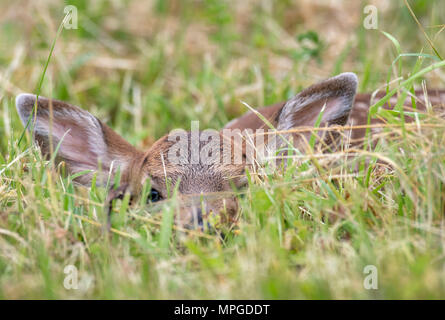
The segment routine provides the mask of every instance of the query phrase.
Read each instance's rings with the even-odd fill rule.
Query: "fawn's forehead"
[[[193,138],[193,133],[184,131],[182,140],[168,135],[161,138],[145,153],[142,162],[142,170],[144,177],[159,183],[165,183],[166,176],[174,184],[180,179],[180,189],[186,188],[216,190],[229,186],[229,181],[243,176],[245,165],[241,163],[236,165],[233,161],[233,148],[232,141],[225,139],[220,133],[216,132],[212,139],[207,134],[203,140],[201,131],[197,136]]]

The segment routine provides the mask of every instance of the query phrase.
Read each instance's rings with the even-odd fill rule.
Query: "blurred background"
[[[50,0],[30,1],[0,1],[0,95],[3,118],[14,119],[0,125],[0,131],[21,131],[16,112],[7,107],[19,92],[36,92],[51,46],[64,15],[65,5],[73,5],[77,8],[78,29],[64,29],[58,39],[43,84],[41,94],[68,101],[91,111],[139,147],[146,148],[155,140],[173,128],[180,127],[188,128],[190,120],[199,120],[202,128],[210,127],[219,128],[232,118],[238,116],[246,111],[240,100],[257,107],[277,102],[290,97],[304,87],[327,77],[346,71],[356,72],[360,80],[359,91],[373,91],[385,84],[389,72],[396,79],[397,71],[391,65],[398,53],[393,43],[379,31],[386,31],[399,41],[403,53],[417,52],[432,53],[427,40],[402,0],[398,1],[340,1],[317,0],[282,1],[160,0],[91,0],[69,1]],[[444,33],[440,33],[445,7],[444,1],[419,0],[410,2],[412,9],[439,52],[445,54]],[[363,7],[372,4],[378,9],[378,31],[363,28],[364,17]],[[427,74],[429,86],[441,86],[445,81],[443,70]],[[403,73],[408,74],[417,59],[405,56]],[[0,145],[4,151],[5,142],[1,141]]]

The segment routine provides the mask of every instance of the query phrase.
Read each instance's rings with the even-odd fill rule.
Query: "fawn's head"
[[[264,127],[264,123],[252,112],[230,122],[223,131],[175,131],[159,139],[145,152],[139,151],[98,119],[85,110],[61,101],[39,97],[37,107],[33,113],[36,102],[36,96],[31,94],[20,94],[16,100],[16,106],[23,124],[32,130],[34,139],[40,147],[44,155],[49,155],[57,149],[56,162],[64,161],[70,174],[83,173],[74,180],[84,186],[90,186],[94,175],[98,184],[104,185],[109,181],[114,181],[115,174],[120,173],[120,186],[112,192],[130,193],[132,197],[138,198],[144,185],[148,180],[151,186],[149,201],[154,202],[168,198],[177,191],[180,205],[177,221],[183,225],[192,226],[201,225],[203,216],[209,213],[220,214],[225,221],[234,219],[238,211],[236,198],[230,195],[234,187],[241,188],[246,184],[245,169],[259,158],[248,161],[246,145],[236,140],[237,132],[233,135],[232,129],[242,129],[256,130]],[[352,107],[358,81],[354,74],[345,73],[307,88],[285,103],[279,104],[271,114],[265,112],[265,116],[277,130],[286,130],[302,126],[312,127],[322,114],[320,126],[342,125],[346,123]],[[309,139],[308,133],[293,136],[295,144],[301,149]],[[320,140],[331,141],[333,137],[320,137]],[[268,142],[261,147],[268,148]]]

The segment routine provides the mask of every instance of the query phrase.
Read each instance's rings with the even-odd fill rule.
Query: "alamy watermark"
[[[363,12],[366,15],[364,19],[363,24],[364,28],[369,30],[372,29],[378,29],[378,10],[376,6],[372,5],[368,5],[364,7]]]
[[[227,165],[232,164],[238,165],[243,164],[253,164],[259,162],[263,162],[276,157],[287,144],[287,140],[275,130],[271,130],[259,129],[254,131],[251,129],[239,130],[241,129],[224,129],[221,131],[210,129],[199,131],[199,121],[191,121],[191,131],[187,131],[183,129],[176,129],[170,132],[166,139],[170,144],[167,156],[169,163],[183,165],[189,164],[193,165],[198,164],[204,165],[223,164]]]
[[[191,131],[180,129],[172,130],[165,138],[169,144],[167,154],[163,154],[164,159],[167,159],[168,163],[176,165],[213,165],[217,164],[230,165],[249,165],[269,163],[272,168],[279,161],[300,154],[309,147],[315,150],[318,146],[331,147],[340,141],[336,138],[341,136],[338,131],[349,131],[350,127],[336,126],[322,126],[318,128],[310,127],[300,127],[296,129],[280,131],[273,129],[223,129],[219,131],[213,129],[199,130],[199,121],[191,121]]]
[[[64,28],[67,29],[78,29],[78,14],[77,7],[73,5],[68,5],[64,7],[65,18],[64,21]]]
[[[91,286],[93,282],[93,277],[89,275],[84,275],[80,280],[79,277],[79,273],[77,267],[73,265],[69,265],[65,266],[64,271],[65,276],[64,278],[63,285],[66,290],[76,290],[87,291]]]
[[[376,266],[372,265],[368,265],[364,267],[363,272],[366,276],[364,279],[363,284],[364,288],[368,290],[377,290],[378,288],[378,271]]]

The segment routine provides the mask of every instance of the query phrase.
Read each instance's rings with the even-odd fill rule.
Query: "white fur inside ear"
[[[49,135],[51,129],[51,133],[58,143],[63,138],[60,151],[63,155],[69,159],[80,163],[85,160],[92,165],[96,166],[98,161],[104,163],[110,161],[107,157],[107,147],[105,143],[101,126],[98,120],[93,116],[86,112],[77,112],[77,110],[64,110],[61,112],[59,111],[53,112],[53,117],[58,120],[52,122],[52,128],[49,121],[49,113],[47,119],[42,119],[42,121],[38,121],[35,129],[36,133]],[[86,152],[79,152],[82,150]]]

